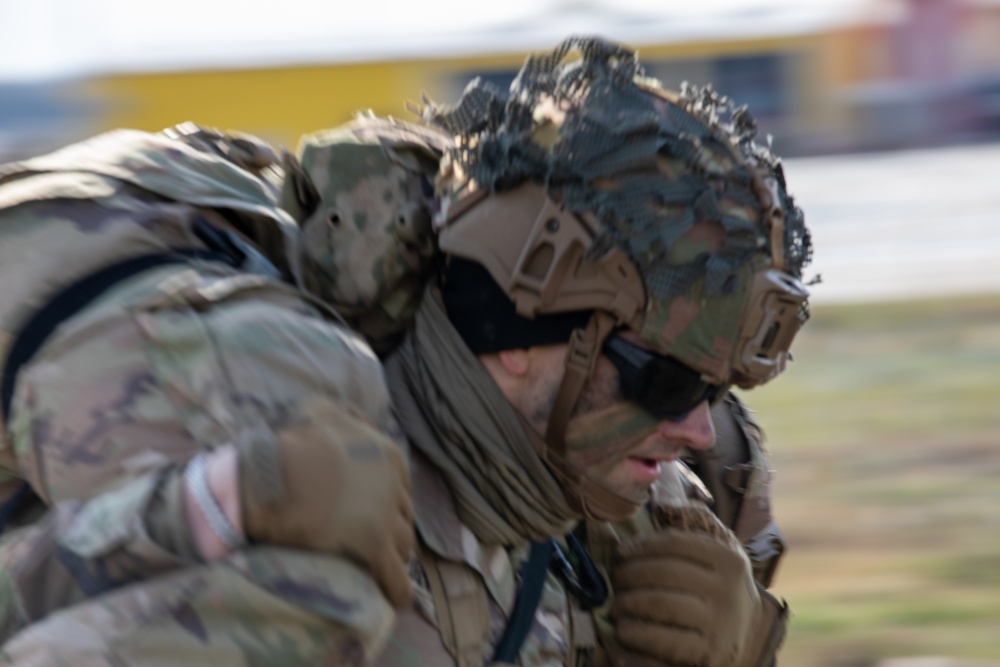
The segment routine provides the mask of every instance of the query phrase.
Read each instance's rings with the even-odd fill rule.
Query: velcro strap
[[[442,641],[446,649],[455,659],[458,667],[481,667],[490,632],[488,602],[486,589],[478,574],[467,565],[436,559],[422,543],[418,545],[418,557],[428,579]]]
[[[761,597],[761,621],[758,625],[759,634],[752,643],[759,647],[754,651],[754,646],[748,647],[748,656],[753,660],[747,667],[773,667],[776,663],[776,656],[786,636],[790,610],[785,600],[780,600],[758,585],[758,591]]]

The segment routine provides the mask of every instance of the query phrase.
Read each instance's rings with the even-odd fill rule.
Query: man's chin
[[[597,499],[591,497],[586,499],[590,518],[602,521],[611,522],[624,521],[633,518],[648,502],[653,495],[650,486],[640,487],[633,485],[615,485],[604,482],[600,484],[606,492],[610,492],[619,499],[619,502],[610,503],[604,502],[593,502]]]
[[[652,496],[651,486],[646,486],[639,490],[633,490],[630,495],[625,495],[630,501],[634,502],[637,506],[636,512],[650,500]],[[633,517],[635,512],[633,512]]]
[[[653,475],[648,472],[637,472],[637,466],[629,459],[617,461],[615,465],[599,468],[591,467],[582,469],[584,478],[589,481],[581,487],[587,507],[587,512],[591,518],[611,522],[627,520],[635,516],[639,510],[647,504],[653,495]],[[592,490],[587,492],[588,482]],[[614,496],[614,501],[608,496]]]
[[[632,483],[621,483],[623,484],[608,485],[607,488],[623,499],[633,504],[636,508],[627,516],[621,518],[629,518],[641,509],[650,499],[652,495],[652,485],[648,484],[643,485]]]

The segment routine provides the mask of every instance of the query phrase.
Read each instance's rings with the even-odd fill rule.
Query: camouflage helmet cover
[[[781,165],[769,150],[755,143],[756,126],[748,113],[708,88],[685,87],[678,93],[663,90],[657,81],[643,77],[635,52],[597,38],[570,38],[548,55],[529,57],[506,97],[493,87],[473,80],[456,106],[428,108],[427,117],[456,136],[438,181],[443,198],[438,218],[441,250],[481,262],[509,292],[524,315],[578,309],[613,310],[619,324],[628,325],[657,350],[683,361],[717,384],[756,385],[774,376],[799,325],[805,320],[807,292],[799,281],[812,250],[802,214],[786,191]],[[500,203],[506,199],[532,219],[528,238],[514,230],[516,217]],[[575,224],[577,238],[553,245],[541,237],[562,234]],[[538,277],[535,295],[518,295],[527,273]],[[565,293],[581,286],[581,274],[591,282],[567,299]],[[513,260],[498,256],[519,243]],[[613,269],[598,267],[617,254]],[[638,300],[638,313],[627,304]]]
[[[432,182],[447,138],[435,129],[373,116],[360,116],[348,125],[303,136],[299,142],[298,159],[286,155],[281,205],[297,219],[302,229],[301,257],[305,288],[332,306],[382,354],[398,340],[411,321],[436,254],[431,218],[433,198]]]

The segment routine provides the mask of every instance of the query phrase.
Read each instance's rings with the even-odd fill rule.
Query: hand
[[[346,556],[368,570],[380,585],[391,603],[398,607],[408,604],[411,594],[407,567],[414,540],[409,475],[400,445],[358,415],[327,399],[319,399],[298,414],[293,423],[274,432],[252,432],[238,444],[243,520],[247,536],[256,541]]]
[[[611,612],[620,649],[612,656],[614,664],[633,667],[648,667],[669,665],[703,667],[757,667],[770,664],[784,635],[787,607],[758,587],[753,578],[749,561],[735,536],[719,522],[707,507],[697,504],[661,508],[663,529],[620,546],[612,577],[615,598]]]

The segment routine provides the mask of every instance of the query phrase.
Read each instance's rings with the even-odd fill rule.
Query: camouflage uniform
[[[335,323],[304,294],[287,283],[295,280],[296,222],[277,205],[278,193],[261,172],[276,159],[264,144],[185,127],[169,136],[114,132],[43,158],[3,167],[0,183],[0,333],[0,359],[6,356],[12,333],[56,291],[103,266],[148,253],[237,247],[240,267],[208,257],[165,264],[122,280],[62,324],[20,371],[1,453],[7,480],[26,479],[51,509],[37,522],[6,533],[0,549],[0,622],[5,640],[0,661],[13,664],[121,665],[126,664],[362,664],[378,650],[391,628],[393,612],[370,575],[344,558],[260,544],[209,564],[199,561],[191,544],[175,537],[186,530],[179,485],[167,483],[194,454],[311,419],[310,406],[323,396],[385,432],[396,433],[380,365],[363,341]]]
[[[462,667],[490,664],[495,650],[511,618],[518,586],[517,576],[528,556],[528,546],[508,547],[484,544],[458,518],[448,490],[425,464],[416,463],[414,468],[418,526],[423,554],[420,567],[414,567],[414,585],[417,591],[415,609],[400,612],[395,630],[384,652],[376,662],[379,667],[416,667],[424,665],[458,665]],[[594,618],[580,606],[554,572],[550,571],[546,576],[541,599],[526,640],[519,654],[518,664],[534,667],[556,667],[594,664],[593,660],[599,644]],[[444,584],[450,611],[441,610],[441,600],[435,597],[428,572],[432,567],[443,571],[442,576],[467,583],[465,588],[449,591],[449,584]],[[644,514],[628,525],[618,528],[633,532],[653,528],[648,515]],[[598,542],[611,536],[601,531],[592,538]],[[443,627],[440,619],[444,612],[451,616]],[[604,531],[614,531],[612,526],[599,527]]]
[[[416,517],[422,552],[419,564],[414,564],[415,609],[400,612],[395,630],[384,652],[375,663],[378,667],[407,667],[457,665],[464,667],[490,664],[494,651],[510,619],[518,588],[517,574],[528,556],[527,544],[514,547],[483,543],[458,517],[448,489],[425,460],[415,453],[413,458]],[[549,571],[530,632],[519,655],[519,664],[541,667],[586,664],[595,647],[596,636],[591,618],[575,604],[561,581]],[[430,579],[433,575],[467,584],[463,588],[443,583],[448,601],[445,605],[436,597]]]
[[[414,498],[421,556],[413,565],[412,579],[416,592],[414,609],[399,612],[394,633],[375,665],[382,667],[413,667],[447,665],[466,667],[490,664],[494,651],[510,620],[519,584],[518,575],[528,556],[527,545],[512,547],[484,543],[458,518],[454,499],[438,473],[417,450],[410,451],[414,480]],[[605,665],[604,644],[614,639],[607,613],[611,601],[594,610],[585,609],[554,570],[549,570],[529,634],[519,654],[518,664],[534,667]],[[746,466],[743,470],[758,480],[771,476],[759,429],[744,431],[746,408],[732,395],[712,410],[719,437],[713,454]],[[657,530],[652,504],[631,520],[614,523],[585,522],[574,531],[585,537],[586,547],[604,578],[608,576],[615,547],[619,541]],[[665,470],[654,491],[655,503],[669,504],[684,500],[712,503],[713,499],[698,478],[682,462]],[[730,502],[742,503],[746,509],[737,513],[739,526],[755,525],[759,532],[739,534],[748,547],[762,540],[771,517],[768,509],[761,515],[759,504],[770,501],[766,484],[759,484],[746,494],[731,492]],[[769,551],[763,560],[752,558],[756,570],[773,574],[778,558]],[[435,592],[434,576],[448,580]]]
[[[81,507],[64,504],[14,544],[21,550],[9,559],[10,588],[38,581],[46,561],[32,558],[35,543],[40,554],[52,554],[46,535],[59,535],[61,554],[75,550],[80,557],[71,574],[74,584],[97,582],[90,591],[101,595],[37,623],[5,646],[8,658],[24,664],[39,660],[54,636],[61,640],[52,646],[63,651],[52,660],[72,664],[157,664],[169,662],[239,664],[304,664],[480,665],[491,661],[494,646],[508,623],[518,587],[518,574],[528,550],[525,540],[514,546],[484,539],[459,518],[461,508],[439,470],[418,451],[414,458],[414,492],[420,552],[411,567],[416,596],[415,609],[403,612],[379,657],[373,657],[385,636],[387,613],[361,573],[316,566],[331,559],[260,546],[211,565],[187,564],[160,546],[142,523],[151,503],[164,502],[143,472],[158,466],[144,459],[145,447],[117,465],[140,474],[101,490]],[[584,612],[562,579],[550,572],[546,577],[542,598],[518,662],[527,665],[602,664],[601,648],[613,639],[605,608]],[[412,295],[422,292],[419,276],[428,258],[427,229],[413,229],[416,239],[388,235],[394,242],[375,251],[398,261],[402,290],[387,298],[384,292],[371,301],[358,297],[350,275],[313,276],[313,290],[345,312],[367,334],[376,329],[374,343],[399,337],[397,327],[415,307]],[[203,366],[196,362],[173,374],[169,400],[190,398],[185,430],[206,428],[210,438],[231,423],[231,413],[253,421],[258,412],[281,412],[280,407],[249,404],[237,397],[197,391]],[[330,247],[365,266],[365,208],[352,201],[315,214],[324,224],[307,228],[308,250],[327,247],[317,241],[340,236]],[[588,547],[599,567],[607,572],[616,538],[655,531],[653,515],[644,509],[636,518],[616,524],[589,523],[585,530]],[[153,349],[163,338],[166,348],[200,334],[212,340],[220,330],[200,325],[186,328],[168,316],[139,331],[144,346]],[[151,290],[136,284],[138,312],[149,302],[177,304],[175,281],[168,281],[169,291],[153,278]],[[678,475],[679,468],[668,468],[659,490],[661,501],[693,493]],[[30,400],[23,389],[17,398],[24,415],[14,426],[32,437],[53,437],[51,427],[35,434]],[[326,190],[354,189],[354,180],[335,173],[315,184],[325,201],[335,201]],[[179,290],[186,311],[191,300],[220,292],[229,309],[227,291],[212,284]],[[423,202],[397,216],[402,228],[429,217]],[[108,401],[92,417],[98,432],[123,401]],[[226,335],[238,334],[247,321],[228,317]],[[373,191],[370,204],[385,204],[393,200],[391,193]],[[32,619],[21,599],[15,605],[21,623]],[[404,419],[401,427],[411,438],[420,425]],[[385,423],[380,410],[367,406],[373,421]],[[261,355],[253,340],[246,345],[249,358]],[[151,580],[116,589],[115,585],[152,576]],[[75,599],[58,599],[47,610],[74,603]],[[402,162],[408,151],[385,150]],[[146,399],[142,385],[127,396]],[[160,446],[145,459],[166,456]],[[260,247],[276,248],[278,235]],[[317,359],[328,370],[336,361]],[[343,307],[361,302],[358,312]],[[322,259],[312,252],[306,262]],[[157,416],[155,406],[143,415]]]
[[[439,174],[438,244],[449,260],[436,291],[429,291],[403,344],[385,362],[396,413],[410,441],[420,558],[412,567],[418,605],[401,618],[378,666],[456,665],[470,667],[501,662],[494,653],[514,615],[529,542],[572,541],[569,532],[582,536],[601,576],[590,578],[615,587],[601,605],[568,576],[545,569],[542,596],[515,662],[525,665],[698,665],[756,667],[771,665],[783,637],[788,608],[762,590],[780,546],[756,554],[766,561],[754,577],[739,541],[695,501],[700,496],[680,465],[667,467],[649,502],[616,496],[566,454],[585,452],[577,421],[595,413],[573,412],[616,330],[627,329],[654,353],[678,363],[653,371],[651,361],[625,368],[690,382],[686,402],[663,382],[656,392],[628,394],[624,369],[618,364],[623,404],[653,422],[682,421],[708,399],[701,386],[751,388],[780,374],[790,342],[807,316],[807,291],[798,279],[812,247],[801,213],[788,195],[775,156],[753,143],[753,120],[709,89],[672,93],[643,77],[632,52],[596,38],[570,38],[554,51],[529,58],[505,96],[481,81],[470,84],[456,106],[426,108],[425,116],[455,136]],[[748,546],[772,543],[765,497],[770,472],[756,433],[736,399],[727,399],[716,414],[739,444],[700,464],[710,486],[730,489],[718,508]],[[535,419],[514,410],[475,356],[552,344],[567,344],[557,393],[528,372],[500,376],[530,386],[505,387]],[[448,287],[476,275],[454,267],[474,264],[501,296],[495,298],[484,288],[449,300]],[[647,441],[648,430],[632,442],[618,428],[634,413],[599,432],[621,451]],[[585,314],[572,328],[557,316]],[[549,494],[554,479],[561,497]]]

